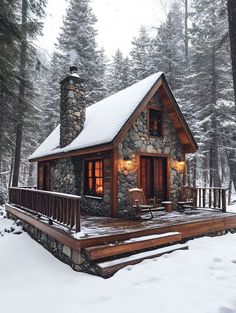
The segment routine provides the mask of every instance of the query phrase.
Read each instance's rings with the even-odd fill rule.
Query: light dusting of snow
[[[69,145],[63,148],[59,148],[60,126],[58,126],[31,156],[29,159],[37,158],[58,153],[62,153],[93,146],[111,142],[126,122],[148,92],[155,83],[161,76],[163,72],[159,72],[154,74],[111,96],[92,105],[86,109],[86,116],[84,128],[77,138]]]

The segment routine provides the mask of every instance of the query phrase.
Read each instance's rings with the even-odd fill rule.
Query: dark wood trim
[[[118,215],[118,153],[117,148],[115,148],[113,149],[112,160],[112,171],[111,188],[112,201],[111,202],[112,206],[111,207],[111,216],[113,217],[117,217]]]
[[[125,136],[130,128],[134,123],[141,113],[145,110],[147,105],[151,99],[155,94],[159,88],[162,84],[163,83],[162,76],[161,76],[151,88],[147,94],[140,103],[137,108],[127,121],[125,124],[116,136],[114,140],[113,141],[114,145],[116,145],[120,142],[122,141],[122,140]]]
[[[171,174],[171,165],[170,156],[166,157],[167,159],[167,199],[170,200],[171,200],[171,176],[170,178]]]
[[[171,156],[168,154],[164,154],[152,153],[144,152],[140,152],[136,155],[142,156],[159,157],[168,158]]]
[[[184,146],[186,151],[184,152],[189,153],[195,153],[198,148],[197,144],[189,127],[185,119],[184,118],[182,113],[170,89],[165,79],[164,79],[162,85],[160,89],[160,94],[164,101],[164,106],[165,108],[170,107],[167,102],[169,102],[169,104],[171,104],[171,109],[167,110],[168,114],[169,115],[172,122],[173,122],[173,117],[171,117],[171,113],[177,117],[178,125],[179,123],[179,129],[175,124],[174,126],[177,130],[178,133],[183,132],[185,136],[186,135],[188,139],[188,143],[184,144],[180,138],[180,140]],[[167,95],[168,99],[165,99]]]
[[[80,245],[79,241],[75,239],[63,232],[52,227],[52,225],[48,225],[45,223],[37,219],[26,213],[22,212],[18,209],[15,208],[9,204],[6,204],[6,211],[36,228],[53,238],[57,241],[67,246],[76,251],[80,252]]]
[[[73,156],[77,156],[85,154],[101,152],[101,151],[110,150],[117,146],[118,143],[122,141],[125,136],[130,128],[134,123],[139,116],[146,108],[151,99],[158,90],[166,109],[166,103],[169,108],[167,111],[170,118],[173,122],[173,116],[171,119],[171,115],[175,116],[177,122],[174,126],[179,134],[182,133],[187,138],[187,142],[183,142],[182,138],[180,135],[180,140],[184,147],[186,153],[191,153],[195,152],[198,148],[197,144],[182,114],[166,81],[164,74],[162,74],[157,80],[146,95],[142,100],[136,109],[131,115],[122,128],[116,136],[112,142],[96,146],[73,151],[54,154],[47,156],[38,158],[30,159],[30,162],[53,160]]]
[[[109,143],[110,144],[106,144],[92,147],[79,150],[54,154],[43,157],[32,159],[28,160],[31,162],[37,162],[53,160],[75,156],[79,156],[87,154],[97,153],[107,151],[112,150],[114,146],[113,144]]]
[[[186,185],[186,181],[187,169],[186,159],[186,155],[184,153],[184,162],[183,177],[183,185],[185,186]]]
[[[96,237],[90,238],[80,239],[80,247],[88,247],[105,244],[121,240],[127,240],[133,238],[149,235],[166,233],[169,232],[180,232],[183,239],[192,238],[200,235],[204,235],[208,234],[212,232],[219,231],[236,227],[236,215],[234,216],[223,217],[209,218],[204,220],[185,223],[179,224],[174,224],[170,226],[166,226],[162,227],[160,226],[147,229],[138,230],[132,231],[132,228],[128,229],[126,233],[119,233],[108,235],[104,235],[100,237]]]
[[[142,156],[141,154],[137,154],[137,187],[140,188],[141,188],[141,156]]]

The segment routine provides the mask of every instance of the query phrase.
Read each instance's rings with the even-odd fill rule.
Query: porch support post
[[[111,216],[113,217],[117,217],[118,215],[118,162],[117,157],[118,159],[117,147],[114,147],[112,153],[112,178],[111,183],[112,199]]]

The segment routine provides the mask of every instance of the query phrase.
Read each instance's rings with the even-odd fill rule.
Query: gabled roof
[[[90,106],[86,110],[86,117],[84,127],[80,134],[73,140],[71,144],[63,148],[59,148],[60,134],[60,124],[55,129],[29,158],[30,161],[36,161],[49,156],[57,159],[56,155],[65,156],[69,152],[106,144],[114,142],[125,129],[128,122],[138,114],[150,97],[146,96],[154,94],[165,81],[165,85],[170,93],[169,100],[172,95],[171,103],[173,102],[179,122],[184,125],[184,131],[189,139],[188,143],[192,148],[190,152],[195,152],[197,148],[197,145],[179,108],[165,80],[164,74],[162,72],[158,72],[136,83],[131,86],[112,95]]]

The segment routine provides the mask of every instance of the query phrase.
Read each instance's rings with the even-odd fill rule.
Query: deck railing
[[[79,196],[62,193],[53,192],[41,190],[29,189],[25,188],[11,187],[9,190],[9,202],[18,206],[23,210],[34,213],[39,216],[41,215],[48,218],[51,225],[54,221],[78,232],[80,231],[80,203],[81,197]]]
[[[194,199],[194,204],[196,207],[203,208],[210,208],[222,210],[222,212],[226,212],[226,196],[227,188],[217,187],[195,187],[197,188],[185,186],[183,194],[185,195],[185,198],[190,198]]]

